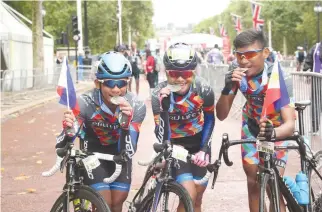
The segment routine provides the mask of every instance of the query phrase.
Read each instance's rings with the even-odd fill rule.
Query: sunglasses
[[[258,53],[264,50],[264,48],[260,49],[259,49],[248,51],[243,52],[235,51],[235,55],[237,59],[238,60],[242,60],[244,58],[248,60],[253,58],[258,55]]]
[[[172,78],[176,78],[183,77],[181,78],[186,79],[192,77],[194,74],[192,70],[181,71],[173,70],[167,70],[168,75]]]
[[[122,88],[128,85],[128,81],[126,80],[97,80],[105,86],[109,88],[114,88],[116,85],[118,88]]]

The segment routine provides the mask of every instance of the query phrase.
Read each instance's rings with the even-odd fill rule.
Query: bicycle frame
[[[274,212],[280,212],[280,189],[279,191],[280,185],[285,185],[285,188],[287,188],[284,182],[282,177],[281,177],[277,168],[274,164],[273,160],[272,155],[267,153],[260,154],[260,156],[264,161],[264,166],[259,165],[259,170],[258,177],[260,185],[260,212],[264,212],[265,208],[265,202],[264,204],[266,187],[267,182],[270,188],[271,194],[271,198],[274,208]],[[310,180],[310,176],[309,169],[314,170],[322,181],[322,177],[320,173],[316,169],[313,163],[314,158],[310,159],[306,157],[306,154],[300,153],[301,163],[301,171],[307,175],[308,177],[309,190],[312,191]],[[309,205],[302,205],[296,204],[291,206],[295,212],[313,212],[312,206],[312,192],[309,192]],[[282,194],[287,202],[297,202],[293,195],[287,195]],[[276,149],[290,149],[285,147],[278,148]],[[298,143],[302,142],[299,137]],[[300,151],[301,147],[297,147]],[[306,148],[304,145],[302,148]]]
[[[75,191],[75,185],[81,185],[82,183],[82,177],[80,177],[79,169],[82,167],[79,167],[76,161],[76,158],[72,156],[71,158],[71,149],[70,149],[64,159],[61,164],[61,170],[62,172],[65,165],[66,163],[66,172],[65,179],[66,177],[66,182],[63,188],[63,190],[66,194],[63,208],[64,210],[69,211],[70,193]],[[71,145],[70,148],[74,147],[73,146],[73,144],[69,144]]]
[[[154,160],[152,164],[156,164],[164,157],[166,158],[166,162],[165,169],[164,169],[160,172],[160,176],[156,178],[157,182],[155,195],[154,195],[152,212],[157,210],[156,209],[157,204],[159,201],[159,195],[164,184],[165,185],[170,180],[174,180],[172,177],[172,167],[174,162],[172,157],[169,157],[170,155],[163,152],[158,155]],[[131,211],[135,209],[135,205],[140,203],[142,200],[142,196],[146,185],[151,177],[155,174],[155,170],[153,166],[151,165],[150,165],[147,170],[144,179],[143,183],[140,188],[138,192],[137,192],[132,200],[131,205],[130,203],[129,211]],[[168,203],[166,201],[162,203],[164,204],[164,205]],[[139,201],[136,200],[139,199]]]

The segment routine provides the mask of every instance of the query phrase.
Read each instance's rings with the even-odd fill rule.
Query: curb
[[[45,104],[49,102],[59,98],[60,97],[56,95],[52,96],[42,99],[33,101],[29,103],[12,108],[4,111],[1,111],[1,119],[5,119],[10,117],[7,117],[14,114],[16,115],[20,115],[35,108]],[[93,87],[94,86],[90,85],[79,88],[79,89],[76,90],[76,92],[83,92],[92,89]]]

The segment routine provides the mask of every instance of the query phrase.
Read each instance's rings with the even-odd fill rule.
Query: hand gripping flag
[[[80,113],[79,106],[77,100],[76,94],[71,75],[66,57],[64,57],[63,61],[60,75],[57,87],[57,92],[60,97],[59,103],[65,105],[70,109],[72,110],[75,116],[76,116]]]
[[[268,87],[266,93],[262,110],[262,117],[266,117],[266,115],[274,113],[276,111],[280,111],[284,106],[289,104],[290,102],[290,98],[287,89],[286,85],[280,65],[277,59],[274,64],[273,68],[268,85]]]

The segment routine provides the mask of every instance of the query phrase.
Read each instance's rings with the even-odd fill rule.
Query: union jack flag
[[[240,16],[233,14],[231,14],[233,18],[234,24],[235,29],[238,35],[242,30],[241,19],[241,18]]]
[[[262,30],[264,24],[264,20],[262,19],[260,19],[261,6],[259,4],[252,2],[251,1],[252,11],[252,16],[253,24],[253,28],[259,31],[263,31]]]
[[[223,24],[219,24],[219,29],[221,37],[227,37],[228,34],[226,30],[225,29]]]

